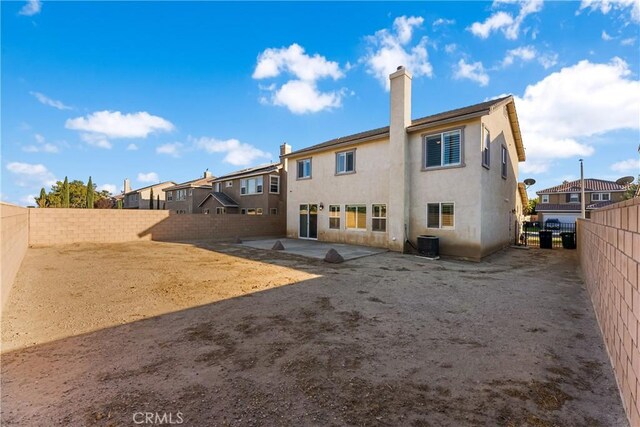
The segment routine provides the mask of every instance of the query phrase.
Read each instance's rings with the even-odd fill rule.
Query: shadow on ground
[[[2,357],[2,425],[131,425],[136,412],[180,413],[185,425],[456,425],[606,426],[627,425],[592,309],[577,274],[575,253],[566,251],[504,251],[479,264],[450,261],[433,262],[389,252],[333,266],[274,253],[226,245],[200,245],[222,254],[257,259],[275,265],[302,268],[316,277],[307,280],[5,353]],[[256,284],[268,278],[255,275]]]

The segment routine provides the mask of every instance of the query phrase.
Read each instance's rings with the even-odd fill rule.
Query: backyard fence
[[[575,249],[576,245],[576,223],[567,223],[546,221],[545,223],[536,221],[532,222],[524,222],[522,226],[521,241],[522,244],[529,247],[548,248],[560,248]]]

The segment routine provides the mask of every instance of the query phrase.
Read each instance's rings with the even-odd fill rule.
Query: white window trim
[[[508,173],[509,155],[507,147],[503,144],[501,146],[501,160],[500,158],[501,164],[501,175],[503,179],[507,179]]]
[[[388,213],[387,208],[387,204],[385,203],[372,203],[371,208],[371,228],[372,232],[381,233],[386,233],[388,228],[387,226],[388,224],[388,215],[383,217],[374,217],[374,206],[384,206],[385,208],[385,212]],[[373,220],[376,219],[384,219],[385,221],[385,229],[384,231],[378,230],[374,230],[373,227]]]
[[[549,197],[551,197],[547,194],[543,195],[541,195],[541,203],[549,203]]]
[[[302,180],[311,179],[313,174],[312,157],[301,159],[300,159],[296,161],[296,179],[298,180]],[[299,164],[305,161],[309,161],[309,175],[307,176],[300,177],[299,174]]]
[[[345,204],[345,210],[344,208],[345,218],[345,222],[344,227],[345,230],[362,232],[367,231],[367,227],[368,217],[366,213],[367,204]],[[346,218],[347,214],[347,207],[364,207],[365,209],[365,219],[364,228],[352,228],[348,227]],[[357,218],[357,210],[356,212],[356,220]]]
[[[491,145],[490,132],[485,125],[482,126],[481,157],[481,162],[483,167],[490,170],[491,156]],[[485,163],[485,147],[487,151],[487,157]]]
[[[428,202],[426,208],[426,225],[428,229],[454,230],[455,230],[456,220],[457,211],[455,202],[450,202],[446,201],[444,202]],[[454,209],[453,218],[453,226],[442,226],[442,204],[449,204],[453,205],[453,211]],[[429,216],[428,207],[431,204],[439,204],[439,225],[437,228],[433,227],[429,227],[428,214]]]
[[[280,176],[278,175],[269,175],[269,194],[280,194]],[[271,178],[276,178],[277,180],[277,185],[278,191],[276,192],[272,192],[271,189]]]
[[[222,214],[226,214],[226,208],[224,207],[216,207],[216,213],[217,215]]]
[[[421,162],[423,171],[429,171],[441,169],[464,167],[465,165],[464,161],[465,157],[465,145],[464,134],[465,126],[460,126],[455,128],[445,129],[439,132],[422,134],[422,145],[423,149]],[[454,163],[443,165],[444,156],[443,152],[444,148],[444,142],[443,135],[447,133],[456,132],[457,130],[460,134],[460,160],[458,163]],[[437,135],[440,135],[441,139],[441,164],[438,166],[427,166],[427,138]]]
[[[263,176],[256,176],[254,177],[241,179],[240,182],[240,194],[241,196],[245,196],[258,195],[263,194],[264,190],[264,180]],[[254,179],[255,183],[256,192],[250,193],[248,191],[248,181],[249,181]],[[257,192],[258,186],[258,179],[262,180],[262,184],[260,184],[261,190],[262,191]],[[242,191],[243,187],[245,189],[245,193],[243,195]]]
[[[329,226],[328,227],[329,230],[341,230],[342,224],[343,223],[342,216],[342,209],[340,204],[330,204],[328,207]],[[332,217],[331,214],[331,207],[338,207],[338,216],[336,217]],[[332,228],[331,225],[331,219],[333,218],[337,218],[338,220],[338,227],[336,228]]]
[[[592,193],[591,198],[592,201],[596,201],[600,202],[605,201],[611,201],[611,193],[603,192],[599,192],[595,193]],[[607,196],[606,200],[602,197]],[[596,198],[594,198],[594,196],[599,196]]]
[[[335,175],[341,175],[356,174],[356,148],[347,150],[341,151],[335,153]],[[353,170],[346,171],[346,156],[348,153],[352,153],[353,161]],[[341,155],[345,155],[345,171],[338,171],[338,160]]]
[[[225,187],[228,188],[233,187],[233,181],[231,180],[227,181],[225,181]]]
[[[570,193],[569,199],[569,203],[580,203],[580,193]],[[572,195],[576,195],[577,196],[575,202],[573,199]]]

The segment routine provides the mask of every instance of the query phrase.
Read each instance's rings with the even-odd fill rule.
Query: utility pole
[[[583,161],[583,159],[579,159],[580,165],[580,179],[581,185],[580,183],[581,189],[581,216],[584,220],[586,217],[585,199],[584,182]]]

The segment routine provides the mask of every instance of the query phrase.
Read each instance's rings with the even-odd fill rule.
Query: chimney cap
[[[405,66],[401,65],[397,67],[397,70],[401,70],[405,68],[403,67]]]

